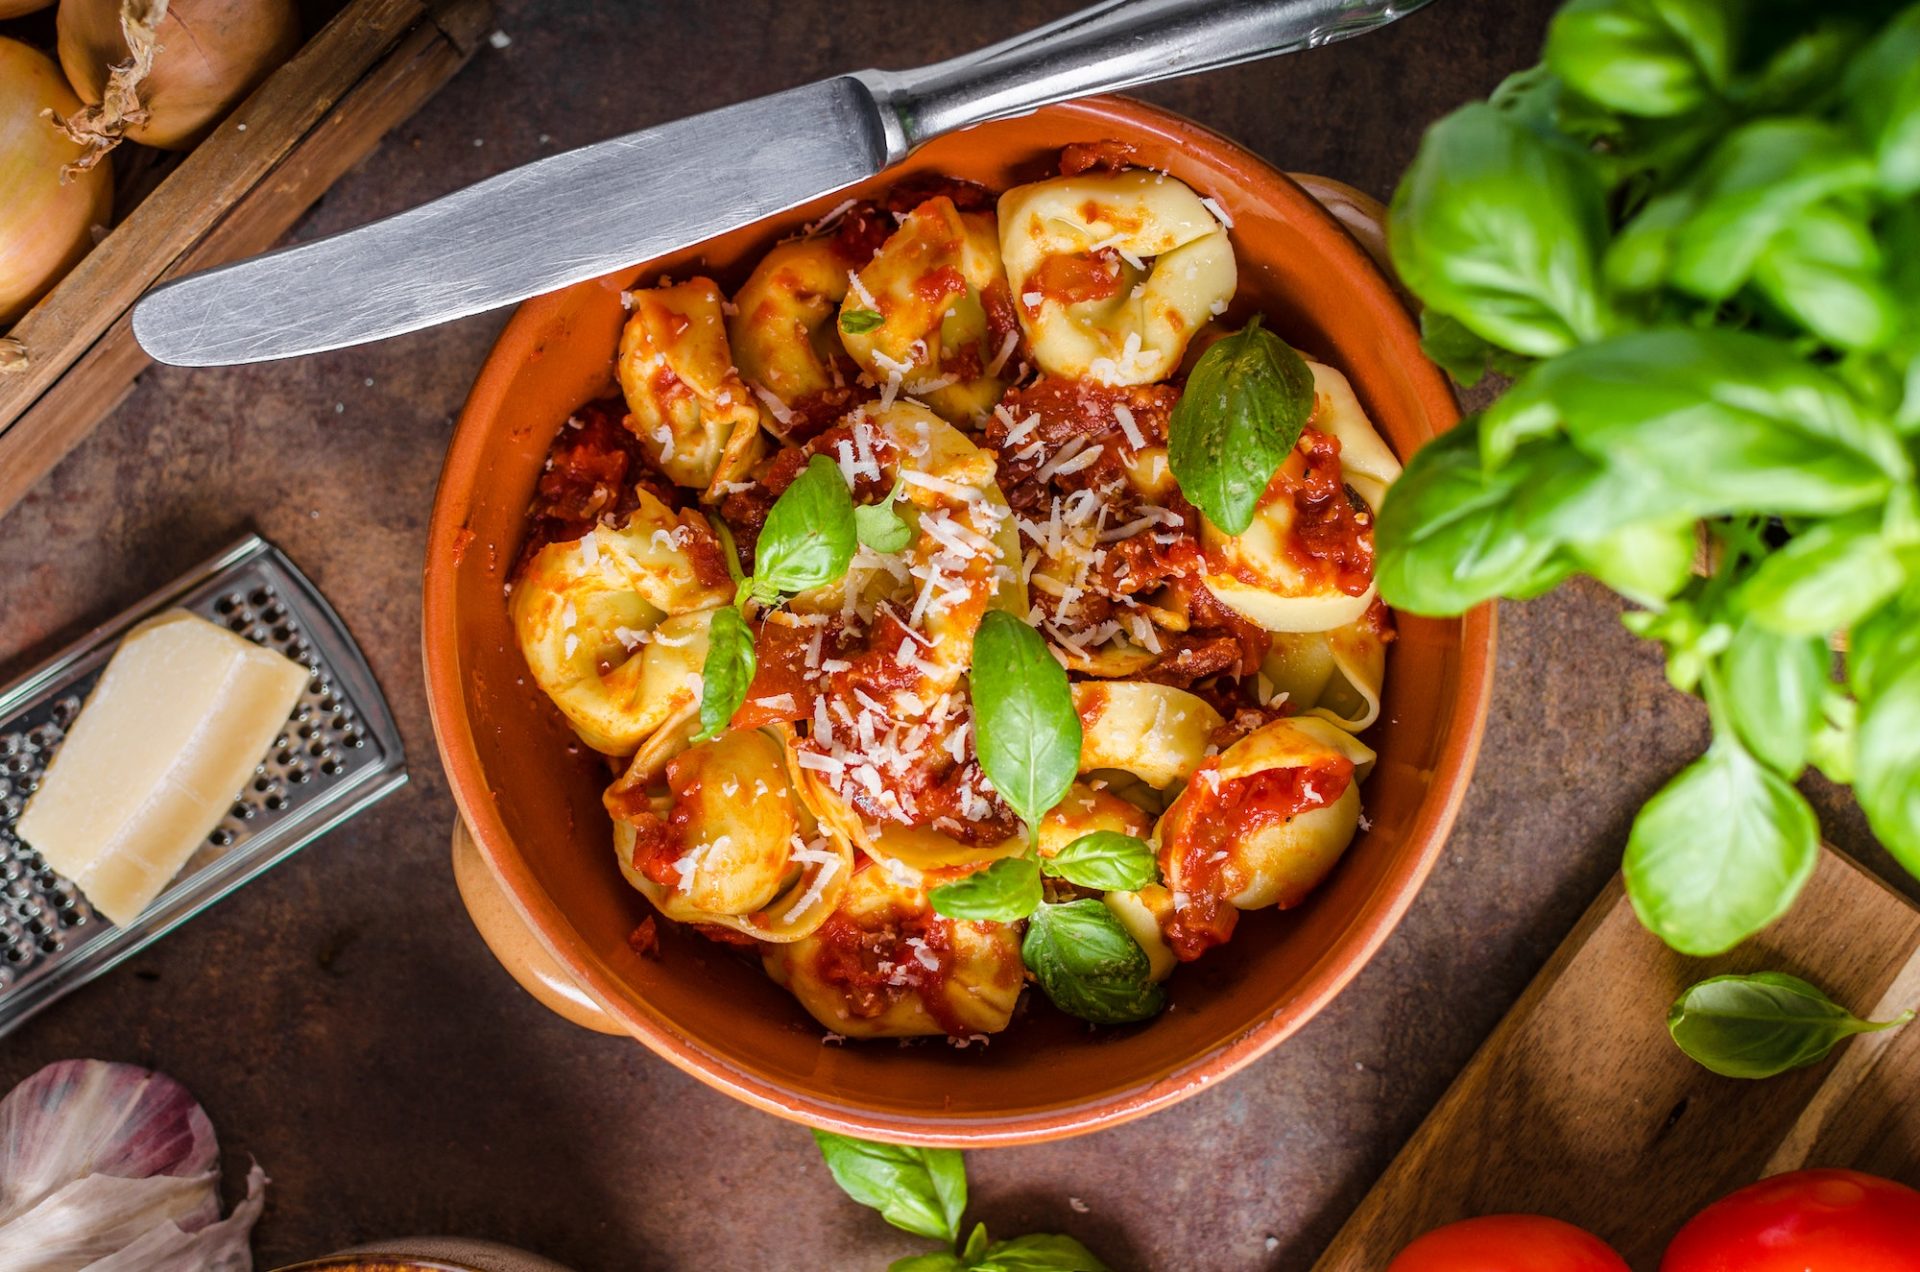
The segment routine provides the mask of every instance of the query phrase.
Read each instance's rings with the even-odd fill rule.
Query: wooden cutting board
[[[1676,954],[1638,925],[1617,876],[1580,921],[1337,1235],[1312,1272],[1378,1272],[1413,1237],[1456,1218],[1506,1212],[1540,1212],[1582,1225],[1611,1242],[1638,1271],[1653,1272],[1667,1241],[1688,1217],[1720,1195],[1768,1174],[1814,1165],[1854,1167],[1920,1184],[1920,1026],[1852,1039],[1819,1066],[1761,1082],[1718,1078],[1682,1055],[1665,1030],[1666,1009],[1686,986],[1708,976],[1765,969],[1786,971],[1812,981],[1858,1014],[1881,1020],[1920,1002],[1920,909],[1831,848],[1790,915],[1728,955],[1701,961]]]

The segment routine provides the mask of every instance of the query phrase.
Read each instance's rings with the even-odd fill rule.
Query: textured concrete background
[[[236,1177],[253,1154],[275,1178],[255,1245],[263,1268],[371,1238],[429,1231],[489,1237],[540,1250],[581,1270],[869,1268],[925,1247],[837,1194],[805,1132],[714,1094],[633,1044],[572,1029],[519,992],[465,920],[446,867],[451,805],[434,752],[418,666],[419,581],[428,508],[451,418],[503,319],[496,314],[340,355],[231,371],[150,371],[132,398],[0,525],[0,673],[10,674],[254,526],[279,543],[317,579],[361,640],[398,716],[413,763],[411,787],[0,1043],[0,1088],[58,1057],[93,1056],[153,1064],[183,1079],[210,1109]],[[1446,857],[1398,933],[1338,1001],[1281,1049],[1220,1087],[1141,1123],[1061,1144],[972,1155],[973,1214],[999,1233],[1068,1230],[1123,1269],[1304,1268],[1615,867],[1633,809],[1704,744],[1704,714],[1665,686],[1658,661],[1623,631],[1607,593],[1580,585],[1503,613],[1497,692],[1475,783]],[[920,0],[617,4],[498,0],[509,48],[491,49],[332,193],[297,232],[302,238],[351,226],[552,151],[858,66],[905,66],[942,57],[1073,8],[1073,0],[995,0],[959,7]],[[1549,5],[1539,0],[1442,0],[1384,32],[1307,55],[1215,74],[1145,94],[1235,137],[1281,167],[1327,173],[1385,197],[1427,122],[1535,58]],[[1829,837],[1896,877],[1845,800],[1814,791]]]

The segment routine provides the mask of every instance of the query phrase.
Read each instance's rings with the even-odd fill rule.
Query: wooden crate
[[[65,278],[6,334],[26,346],[26,366],[0,375],[0,517],[124,398],[149,360],[134,340],[130,325],[131,304],[149,287],[166,279],[257,253],[274,244],[333,183],[436,92],[470,56],[492,27],[491,0],[351,0],[200,144],[181,158]]]

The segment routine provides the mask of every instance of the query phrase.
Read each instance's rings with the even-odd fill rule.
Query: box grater
[[[370,670],[339,618],[311,583],[277,547],[251,534],[95,630],[0,692],[0,1034],[5,1034],[37,1010],[115,965],[405,783],[404,754],[396,727]],[[118,927],[94,912],[72,883],[57,875],[12,832],[25,803],[126,630],[159,610],[183,607],[309,667],[312,677],[286,726],[220,824],[164,891],[131,927]]]

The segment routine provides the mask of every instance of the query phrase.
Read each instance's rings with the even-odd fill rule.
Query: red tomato
[[[1700,1212],[1680,1230],[1665,1253],[1660,1272],[1920,1272],[1920,1192],[1890,1180],[1851,1170],[1815,1169],[1776,1176],[1736,1191]]]
[[[1429,1232],[1403,1249],[1388,1266],[1387,1272],[1631,1272],[1626,1262],[1603,1241],[1582,1229],[1556,1219],[1534,1215],[1496,1215],[1457,1222]]]

